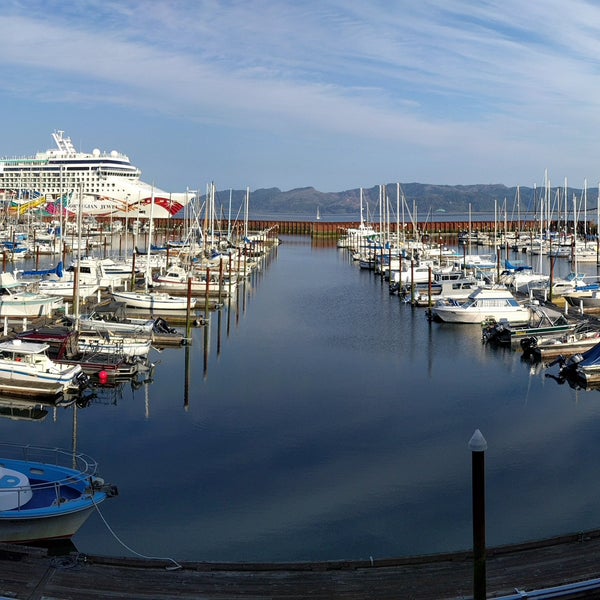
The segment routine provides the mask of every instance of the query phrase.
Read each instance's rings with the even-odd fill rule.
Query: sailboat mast
[[[232,200],[232,188],[230,188],[229,202],[228,213],[228,223],[227,236],[227,240],[230,241],[231,237],[231,222]]]
[[[245,202],[244,217],[244,237],[247,238],[248,234],[248,224],[249,202],[249,198],[250,194],[249,187],[247,187],[246,192]]]
[[[360,228],[362,229],[364,225],[363,212],[363,189],[361,186],[360,191],[360,196],[359,194],[360,200]]]
[[[397,183],[397,188],[396,211],[396,243],[398,248],[400,248],[400,210],[400,185],[401,184]]]
[[[81,252],[82,228],[82,187],[80,183],[79,188],[78,208],[77,217],[77,230],[78,238],[76,258],[77,262],[74,275],[73,297],[75,321],[75,328],[79,330],[80,304],[79,284],[80,274]]]
[[[154,202],[154,184],[152,185],[151,202],[148,237],[147,250],[146,272],[145,281],[145,288],[147,292],[151,279],[151,269],[150,262],[152,241],[153,231],[153,224]]]

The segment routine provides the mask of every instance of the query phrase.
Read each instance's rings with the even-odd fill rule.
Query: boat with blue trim
[[[26,445],[0,443],[0,541],[18,543],[58,539],[68,539],[74,535],[100,503],[107,498],[116,496],[118,492],[115,486],[106,483],[97,475],[98,465],[92,458],[84,454],[56,448],[48,448]]]

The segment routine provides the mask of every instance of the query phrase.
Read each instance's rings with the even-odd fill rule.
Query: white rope
[[[125,548],[133,554],[139,557],[147,559],[158,560],[166,560],[172,562],[173,566],[165,568],[168,570],[178,570],[183,568],[183,566],[173,559],[169,557],[162,557],[148,556],[140,553],[134,550],[122,541],[119,537],[114,531],[109,524],[102,513],[97,503],[92,499],[92,501],[100,517],[109,531],[118,542]]]

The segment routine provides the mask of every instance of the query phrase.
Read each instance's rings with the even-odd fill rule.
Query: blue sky
[[[62,128],[80,150],[120,150],[143,170],[143,179],[168,191],[203,190],[213,180],[219,189],[315,187],[326,192],[397,182],[452,184],[497,183],[528,186],[543,184],[546,169],[552,184],[595,187],[599,182],[600,82],[600,5],[579,0],[561,1],[359,0],[118,0],[4,0],[0,5],[0,109],[3,113],[0,156],[26,155],[52,147],[51,131]]]

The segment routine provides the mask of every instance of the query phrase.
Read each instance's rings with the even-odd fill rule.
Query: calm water
[[[482,345],[479,327],[429,324],[422,309],[414,309],[389,295],[385,283],[350,261],[346,251],[312,246],[309,238],[289,236],[232,307],[212,315],[209,327],[195,330],[193,344],[189,349],[170,349],[150,355],[156,366],[152,383],[105,392],[86,408],[53,409],[41,423],[0,419],[0,434],[3,440],[69,447],[74,443],[99,461],[103,477],[119,486],[119,496],[100,505],[103,516],[123,542],[142,555],[183,560],[236,561],[350,559],[386,557],[464,549],[471,546],[471,456],[466,444],[477,427],[487,439],[487,542],[495,545],[600,527],[600,482],[595,451],[600,451],[600,397],[596,391],[577,391],[532,371],[517,352],[501,351]],[[74,538],[78,550],[88,553],[129,555],[95,513]]]

